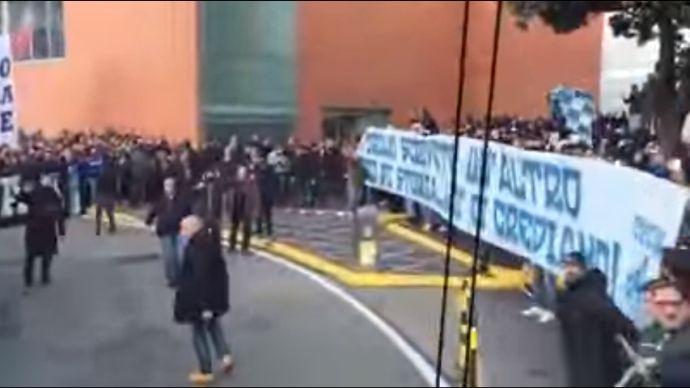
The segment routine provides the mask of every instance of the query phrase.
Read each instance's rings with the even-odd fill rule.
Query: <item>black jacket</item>
[[[297,179],[301,182],[305,182],[309,180],[317,178],[319,174],[319,170],[321,169],[321,159],[316,150],[305,150],[300,155],[296,156],[295,171]]]
[[[278,180],[277,175],[273,167],[269,165],[265,162],[261,162],[257,168],[258,178],[258,184],[261,197],[262,200],[270,200],[274,199],[278,188]]]
[[[103,197],[115,198],[117,195],[117,190],[118,172],[116,168],[112,163],[108,162],[104,166],[102,171],[98,178],[97,183],[97,195]]]
[[[684,328],[677,332],[665,345],[662,353],[660,362],[661,376],[661,386],[666,387],[686,387],[690,385],[690,325],[686,325]]]
[[[64,211],[61,198],[58,194],[52,187],[43,186],[39,186],[30,193],[23,192],[16,196],[16,200],[28,206],[28,218],[25,231],[25,242],[26,252],[28,256],[34,256],[53,255],[58,253],[58,245],[57,236],[65,236]]]
[[[617,307],[606,292],[607,281],[605,275],[597,269],[590,271],[581,279],[559,295],[557,313],[563,332],[564,348],[569,375],[569,385],[574,387],[613,386],[622,376],[624,369],[624,359],[621,353],[621,348],[616,339],[616,334],[621,334],[630,342],[636,343],[638,335],[634,325]]]
[[[229,278],[225,262],[222,253],[219,228],[213,226],[207,226],[195,234],[190,240],[185,250],[183,262],[179,280],[179,285],[175,296],[174,313],[174,320],[179,323],[190,323],[200,320],[203,311],[211,311],[216,317],[225,314],[229,309]]]
[[[325,151],[322,160],[322,167],[323,169],[322,174],[324,178],[330,182],[338,182],[343,180],[345,175],[345,161],[341,151],[336,148],[332,148]]]
[[[172,200],[166,195],[161,196],[159,200],[154,204],[147,217],[146,224],[151,225],[155,219],[157,220],[156,227],[156,233],[160,236],[164,236],[175,235],[179,232],[180,224],[183,218],[191,214],[191,204],[187,194],[176,194]]]

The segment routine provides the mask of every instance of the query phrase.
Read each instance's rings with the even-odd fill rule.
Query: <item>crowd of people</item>
[[[84,214],[95,204],[96,234],[101,235],[103,213],[108,216],[109,232],[116,233],[114,209],[118,203],[132,208],[147,207],[146,223],[152,226],[159,238],[168,286],[176,292],[174,316],[177,322],[191,324],[200,370],[189,378],[194,382],[208,383],[212,378],[210,347],[215,347],[224,370],[230,371],[235,363],[218,321],[228,310],[227,271],[223,263],[219,225],[226,219],[230,225],[229,251],[247,252],[252,234],[258,233],[270,238],[273,233],[272,211],[275,205],[310,207],[355,207],[361,200],[361,176],[355,155],[356,143],[340,145],[328,140],[320,144],[298,145],[291,139],[281,145],[255,136],[242,143],[236,136],[224,144],[213,141],[196,148],[188,142],[172,143],[164,139],[145,138],[136,134],[111,131],[91,133],[65,131],[55,138],[47,138],[39,132],[21,136],[19,148],[0,147],[0,174],[20,174],[25,185],[15,199],[27,206],[29,215],[26,232],[27,257],[24,269],[26,290],[33,286],[34,259],[42,258],[42,283],[49,284],[52,257],[57,253],[59,236],[65,234],[64,213]],[[588,386],[594,383],[610,386],[619,379],[624,367],[617,342],[639,344],[639,334],[633,325],[616,307],[606,293],[606,277],[598,270],[589,268],[580,254],[572,253],[564,262],[565,289],[559,293],[553,310],[564,328],[570,330],[564,343],[571,357],[571,385]],[[462,135],[482,138],[487,132],[491,140],[533,150],[563,153],[586,157],[597,157],[644,170],[659,177],[686,183],[682,167],[665,163],[654,137],[648,130],[630,130],[627,117],[623,116],[598,116],[589,143],[547,119],[525,120],[508,116],[496,117],[489,125],[470,119],[462,129]],[[665,343],[684,341],[690,322],[690,304],[686,289],[678,285],[677,275],[667,275],[649,284],[645,289],[650,314],[664,336],[656,339]],[[678,361],[690,348],[683,345],[660,369],[657,377],[686,382],[685,363]],[[411,129],[427,135],[441,132],[427,111],[423,119],[412,123]],[[40,182],[40,172],[52,169],[64,171],[59,194],[46,182]]]
[[[524,119],[513,116],[496,116],[488,126],[481,121],[470,118],[461,129],[462,134],[470,137],[483,138],[487,130],[490,140],[530,150],[546,152],[555,152],[570,155],[603,159],[615,164],[633,167],[650,173],[658,177],[672,180],[678,183],[690,182],[690,153],[684,158],[667,160],[662,154],[657,137],[646,127],[633,128],[626,113],[601,115],[597,116],[592,126],[592,131],[589,139],[564,127],[557,120],[544,118]]]
[[[174,177],[179,188],[191,189],[201,181],[220,180],[227,189],[231,185],[239,166],[247,166],[250,177],[256,175],[257,195],[252,199],[260,211],[260,202],[286,204],[309,207],[338,207],[344,199],[347,173],[350,167],[355,145],[341,147],[329,140],[319,143],[297,144],[291,138],[284,144],[274,144],[271,139],[254,136],[242,145],[235,137],[225,144],[213,141],[196,149],[188,141],[175,144],[163,139],[147,138],[131,133],[108,131],[100,133],[63,131],[59,136],[49,139],[40,132],[21,136],[20,147],[16,149],[0,145],[0,174],[7,171],[20,171],[22,175],[29,176],[51,165],[63,165],[69,167],[78,190],[80,203],[72,205],[83,215],[99,198],[108,197],[104,207],[110,208],[111,200],[137,207],[145,203],[154,204],[163,194],[163,181],[169,177]]]
[[[538,317],[542,324],[557,318],[561,329],[566,368],[566,384],[575,387],[603,386],[658,387],[687,386],[690,381],[690,291],[690,249],[684,247],[666,251],[661,275],[643,287],[646,314],[649,324],[640,330],[621,312],[607,292],[609,279],[599,269],[590,267],[581,253],[573,252],[565,256],[562,263],[563,287],[557,287],[555,277],[537,269],[539,276],[536,287],[529,290],[538,305],[524,311],[523,316]],[[461,135],[482,139],[487,135],[490,140],[534,151],[551,152],[581,157],[598,158],[609,162],[642,170],[660,178],[683,184],[690,182],[690,157],[668,160],[662,155],[657,138],[640,117],[636,107],[630,111],[638,116],[630,120],[626,114],[597,116],[590,135],[584,136],[567,129],[556,120],[539,118],[527,120],[509,116],[495,117],[489,124],[469,118],[461,128]],[[411,129],[423,135],[440,133],[433,120],[412,121]],[[434,215],[414,206],[407,210],[415,218],[419,218],[433,229]]]
[[[65,218],[70,214],[84,214],[95,205],[96,235],[101,235],[103,214],[108,215],[108,232],[115,233],[117,228],[114,215],[115,205],[122,204],[132,209],[144,207],[147,211],[146,223],[152,226],[160,240],[165,274],[169,287],[175,291],[174,317],[177,322],[191,325],[195,349],[199,362],[199,371],[189,375],[192,383],[208,383],[213,379],[210,347],[214,347],[226,372],[232,369],[234,360],[218,320],[228,309],[228,278],[221,247],[221,223],[227,220],[230,224],[229,251],[235,251],[241,234],[240,250],[244,254],[248,251],[252,234],[258,233],[270,238],[273,233],[272,211],[275,205],[314,207],[332,207],[344,205],[349,170],[353,168],[354,145],[337,146],[332,140],[318,144],[298,145],[291,140],[277,146],[271,139],[254,136],[243,144],[235,136],[225,144],[213,141],[196,148],[188,142],[173,144],[163,139],[152,139],[133,134],[105,131],[99,134],[65,131],[55,138],[47,138],[39,132],[21,136],[19,148],[0,147],[0,175],[20,175],[21,187],[13,198],[27,207],[25,239],[26,257],[24,268],[25,295],[33,287],[34,263],[37,258],[42,258],[41,278],[43,285],[49,285],[52,259],[58,253],[59,237],[65,235]],[[46,172],[58,172],[58,182],[47,179]]]

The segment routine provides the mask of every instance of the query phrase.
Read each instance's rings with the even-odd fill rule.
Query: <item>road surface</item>
[[[156,240],[149,232],[125,228],[116,236],[94,237],[90,221],[75,220],[70,222],[68,236],[54,265],[54,284],[46,288],[37,287],[27,296],[21,295],[22,231],[18,229],[0,229],[0,385],[39,386],[53,385],[64,386],[166,386],[187,384],[187,374],[196,366],[189,327],[177,325],[172,321],[172,292],[166,288]],[[410,361],[386,335],[359,311],[302,273],[260,257],[228,259],[231,276],[231,312],[224,320],[224,325],[238,362],[234,375],[216,380],[215,386],[423,386],[426,382]]]

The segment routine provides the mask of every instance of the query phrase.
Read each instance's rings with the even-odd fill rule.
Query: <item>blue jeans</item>
[[[222,359],[225,355],[230,355],[230,349],[225,340],[222,328],[219,323],[219,318],[215,317],[208,321],[198,320],[192,324],[192,335],[194,348],[199,362],[201,373],[208,374],[212,374],[212,357],[209,342],[209,337],[215,349],[216,355],[218,359]]]
[[[548,271],[540,267],[539,268],[539,273],[538,278],[535,283],[534,296],[535,302],[540,306],[550,310],[555,309],[557,289],[556,280],[556,276],[552,274]]]
[[[180,264],[177,242],[179,236],[175,235],[159,236],[160,241],[165,272],[166,279],[170,285],[176,284],[178,276]]]

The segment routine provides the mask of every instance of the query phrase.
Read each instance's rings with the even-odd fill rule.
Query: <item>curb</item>
[[[523,271],[518,269],[511,269],[496,265],[489,265],[488,275],[479,274],[477,287],[485,289],[508,289],[510,290],[523,289],[526,281],[525,275]],[[382,226],[386,231],[413,244],[423,247],[444,256],[446,252],[446,244],[429,236],[414,230],[394,221],[392,222],[383,223]],[[456,247],[451,247],[451,259],[467,267],[471,267],[473,260],[472,256]]]
[[[423,274],[411,274],[371,271],[362,271],[349,268],[336,263],[327,258],[294,245],[276,241],[272,242],[261,238],[252,238],[250,248],[278,256],[332,278],[347,286],[357,288],[382,288],[421,287],[439,288],[443,286],[444,280],[443,275]],[[480,275],[477,280],[477,288],[484,290],[510,290],[521,289],[524,284],[524,274],[519,270],[511,270],[495,266],[490,266],[490,275]],[[445,246],[440,242],[404,227],[395,222],[405,218],[398,215],[383,215],[381,222],[386,230],[397,236],[441,254],[445,254]],[[141,228],[145,226],[142,220],[135,216],[121,212],[116,212],[116,222],[120,225]],[[465,265],[471,265],[471,256],[453,247],[452,258]],[[448,286],[454,289],[461,287],[466,276],[450,276]],[[223,241],[227,240],[228,230],[223,228]],[[92,218],[93,214],[89,212],[88,217]]]
[[[264,240],[253,240],[251,244],[252,248],[279,256],[303,266],[329,276],[350,287],[371,288],[398,287],[443,287],[444,277],[440,275],[418,274],[385,273],[373,271],[357,271],[335,263],[328,259],[295,246],[280,242],[268,242]],[[484,290],[513,290],[522,285],[523,277],[513,276],[508,278],[496,276],[482,276],[478,278],[477,287]],[[462,287],[463,280],[468,277],[460,276],[450,276],[449,281],[449,287],[454,288]]]

